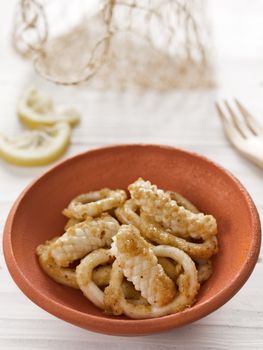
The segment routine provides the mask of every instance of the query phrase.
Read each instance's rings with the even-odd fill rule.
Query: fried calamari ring
[[[111,266],[108,265],[100,266],[93,270],[95,266],[111,261],[111,257],[109,253],[104,254],[105,251],[110,252],[103,249],[96,250],[83,259],[81,263],[77,268],[79,279],[77,283],[75,269],[59,267],[55,264],[54,260],[50,255],[48,250],[50,242],[49,240],[44,244],[37,247],[37,254],[39,258],[39,262],[43,270],[54,280],[58,283],[77,289],[81,288],[85,296],[96,305],[102,309],[105,309],[109,311],[109,305],[104,305],[104,295],[99,287],[109,285]],[[123,281],[124,277],[121,272],[120,295],[126,300],[127,306],[127,313],[135,312],[135,318],[139,318],[152,317],[150,313],[151,311],[150,307],[146,305],[146,301],[139,294],[131,283],[127,281]],[[137,313],[142,309],[144,317],[138,317]],[[149,311],[145,316],[145,310]],[[132,309],[136,306],[135,311]],[[112,306],[110,308],[112,312]]]
[[[93,279],[94,283],[100,287],[105,287],[109,285],[112,266],[110,265],[106,265],[104,266],[100,266],[94,269],[93,274]],[[169,259],[163,257],[159,257],[161,258],[158,258],[158,262],[163,268],[166,274],[175,282],[182,271],[182,268],[180,264],[176,264],[172,261]],[[127,299],[132,298],[136,299],[137,298],[139,293],[135,290],[133,285],[132,283],[128,281],[124,281],[124,283],[123,288],[128,292],[124,294]]]
[[[154,254],[150,244],[146,242],[144,238],[140,235],[139,231],[135,226],[129,225],[122,225],[117,233],[113,238],[113,242],[111,250],[123,272],[125,277],[134,284],[136,290],[140,291],[142,296],[152,305],[162,306],[167,304],[175,297],[176,291],[175,285],[169,277],[165,273],[157,258]]]
[[[95,284],[101,288],[104,288],[109,285],[112,267],[111,265],[106,265],[104,266],[100,266],[94,269],[93,273],[92,278]],[[176,283],[177,279],[182,271],[182,266],[176,263],[168,258],[162,257],[158,257],[158,262],[163,268],[166,274]],[[198,274],[198,283],[202,284],[211,277],[212,271],[212,264],[211,260],[199,259],[195,259],[196,266]],[[122,285],[126,299],[140,299],[140,292],[136,291],[132,283],[125,280]]]
[[[105,265],[103,266],[99,266],[93,270],[92,277],[92,279],[97,286],[103,289],[104,288],[109,285],[112,267],[111,265]],[[136,291],[132,283],[128,281],[124,281],[122,285],[122,286],[124,293],[126,299],[132,299],[137,300],[141,299],[140,292]]]
[[[124,276],[123,271],[119,265],[117,260],[114,261],[112,268],[111,278],[109,286],[105,289],[104,294],[105,294],[104,301],[106,309],[109,313],[116,315],[124,314],[129,317],[134,319],[138,319],[159,317],[178,312],[183,310],[186,308],[191,306],[194,302],[200,286],[198,282],[196,269],[194,263],[189,256],[179,249],[172,247],[160,245],[152,248],[155,255],[157,256],[168,257],[174,260],[181,265],[182,265],[183,273],[178,277],[177,282],[179,292],[170,303],[161,307],[153,305],[135,305],[126,300],[121,287],[120,289]]]
[[[182,269],[181,265],[174,262],[167,258],[163,257],[159,257],[158,260],[158,262],[163,268],[168,277],[170,277],[172,281],[176,281],[182,271]]]
[[[43,244],[38,246],[36,250],[36,253],[38,257],[39,263],[41,267],[46,273],[48,275],[55,281],[60,284],[74,288],[79,289],[76,279],[75,273],[75,269],[61,267],[57,265],[50,253],[50,246],[53,242],[57,240],[57,236],[51,240],[47,241]]]
[[[77,282],[75,268],[67,268],[61,267],[56,264],[54,260],[49,253],[49,246],[51,242],[57,239],[57,237],[50,241],[46,241],[44,245],[38,245],[36,253],[38,255],[39,263],[43,270],[55,281],[60,284],[77,289],[80,289]],[[112,266],[110,265],[106,265],[104,266],[99,266],[93,270],[92,277],[93,282],[100,288],[104,288],[109,285],[110,277]],[[124,281],[122,285],[122,288],[126,299],[130,299],[131,302],[143,303],[143,299],[138,291],[136,291],[132,283]]]
[[[77,282],[76,277],[75,269],[71,268],[67,268],[61,267],[56,264],[54,260],[49,253],[49,246],[51,242],[56,240],[59,237],[55,237],[50,241],[46,241],[45,244],[39,245],[37,248],[36,254],[38,255],[39,263],[43,270],[55,281],[60,284],[77,289],[79,289],[79,286]],[[112,267],[111,265],[107,265],[103,266],[99,266],[93,270],[92,277],[93,282],[100,288],[104,288],[109,285]],[[132,283],[128,281],[123,281],[122,288],[126,299],[130,299],[131,302],[142,303],[146,304],[138,291],[136,291]],[[180,265],[171,265],[172,263],[165,258],[161,258],[157,260],[163,267],[168,276],[175,281],[178,276]]]
[[[108,214],[104,214],[100,217],[96,218],[90,218],[82,222],[68,228],[66,232],[54,242],[50,246],[50,253],[57,265],[67,267],[71,262],[84,257],[88,253],[98,248],[101,248],[106,246],[110,246],[113,237],[117,232],[119,228],[119,222]]]
[[[110,314],[117,315],[124,314],[132,318],[139,319],[163,316],[183,310],[193,304],[201,284],[211,276],[212,272],[211,256],[217,252],[217,224],[213,216],[200,213],[194,205],[178,193],[159,189],[148,181],[139,179],[129,187],[132,199],[126,200],[126,191],[105,189],[80,195],[72,200],[69,205],[63,212],[69,219],[65,227],[65,233],[37,247],[37,253],[40,266],[52,279],[61,284],[75,288],[80,288],[86,297],[97,306]],[[127,225],[120,225],[117,219],[122,223]],[[107,249],[113,241],[111,249]]]
[[[122,287],[125,298],[129,300],[131,302],[142,304],[147,304],[147,300],[141,296],[140,292],[136,290],[132,282],[128,281],[125,279],[122,284]],[[110,284],[110,281],[109,282]]]
[[[104,309],[104,294],[102,290],[97,286],[93,280],[92,275],[93,275],[93,271],[96,267],[100,265],[107,264],[110,260],[112,255],[111,250],[101,249],[97,249],[92,252],[86,256],[76,268],[76,276],[77,282],[84,295],[94,304],[99,308]]]
[[[203,283],[211,277],[213,271],[212,267],[212,263],[211,260],[201,259],[196,259],[194,260],[197,266],[198,275],[198,279],[199,283]]]
[[[93,276],[92,278],[95,284],[101,288],[105,287],[109,285],[112,266],[110,265],[106,265],[104,266],[99,266],[93,270]],[[176,264],[172,261],[163,257],[158,258],[158,262],[163,268],[166,274],[175,282],[182,271],[182,268],[180,264]],[[135,299],[139,298],[140,292],[136,291],[132,283],[128,281],[124,281],[123,286],[126,299]]]
[[[110,265],[105,265],[94,268],[92,275],[92,279],[96,285],[100,287],[101,288],[105,287],[108,285],[109,285],[110,278],[112,266]]]
[[[181,206],[190,211],[194,213],[198,213],[200,212],[189,200],[184,197],[179,193],[171,191],[166,191],[166,193],[168,193],[171,199],[171,200],[175,200],[178,206]]]
[[[75,269],[71,268],[66,268],[58,266],[55,262],[53,258],[50,253],[50,247],[51,243],[55,242],[59,237],[55,237],[51,240],[44,243],[46,244],[39,245],[36,250],[36,253],[38,257],[40,265],[45,272],[54,280],[58,283],[64,285],[75,288],[75,289],[79,289],[79,286],[77,282],[76,277]],[[111,266],[107,265],[108,266],[100,266],[96,269],[93,272],[92,278],[95,284],[99,286],[99,287],[104,286],[104,287],[108,285],[110,280]]]
[[[66,209],[63,210],[63,214],[69,218],[82,219],[86,218],[88,216],[97,216],[104,212],[117,207],[121,205],[125,200],[127,196],[125,191],[121,190],[111,190],[106,188],[99,191],[95,191],[84,194],[81,194],[72,200]]]
[[[65,232],[68,228],[73,226],[83,221],[84,221],[84,220],[72,218],[68,219],[68,220],[65,226],[64,227]]]
[[[173,233],[182,237],[185,238],[189,237],[197,239],[201,238],[204,239],[213,236],[217,233],[217,226],[215,218],[211,215],[205,215],[202,213],[194,213],[181,206],[178,206],[175,200],[171,200],[170,195],[149,182],[140,178],[128,187],[131,197],[140,208],[157,222],[163,225],[167,229],[171,229]]]
[[[122,207],[118,207],[115,211],[115,214],[118,220],[121,224],[128,224],[133,225],[141,231],[142,221],[141,217],[139,213],[139,207],[135,202],[134,200],[130,199],[126,201]]]
[[[148,240],[155,243],[163,245],[170,245],[178,248],[190,255],[193,259],[197,258],[207,259],[218,252],[217,236],[213,236],[205,239],[202,243],[198,243],[190,242],[183,238],[175,236],[175,235],[164,230],[159,224],[155,222],[148,216],[143,213],[142,212],[140,217],[137,213],[138,207],[133,200],[127,200],[123,206],[116,209],[115,212],[118,219],[121,223],[126,224],[131,224],[138,228],[143,236]]]
[[[104,292],[98,287],[101,287],[100,282],[102,282],[101,278],[98,274],[99,269],[105,270],[101,273],[106,273],[103,283],[109,284],[108,277],[108,272],[109,268],[108,265],[100,266],[101,265],[106,264],[112,260],[111,250],[101,249],[97,249],[86,256],[76,268],[76,279],[79,287],[87,298],[98,307],[104,310],[105,309],[104,300]],[[121,289],[123,293],[125,298],[129,299],[132,304],[134,303],[145,304],[146,302],[128,281],[123,281],[121,285]]]
[[[141,227],[141,231],[145,233],[145,237],[153,241],[158,244],[165,245],[169,245],[174,246],[182,250],[189,255],[192,259],[198,258],[207,259],[217,253],[218,249],[218,242],[216,236],[209,237],[205,239],[200,243],[190,242],[183,238],[174,235],[162,229],[160,225],[155,223],[152,219],[143,213],[141,214],[142,222]]]
[[[211,277],[213,271],[212,268],[212,264],[211,260],[201,259],[194,259],[194,261],[196,265],[198,276],[198,281],[201,285],[202,284]],[[160,257],[159,256],[158,261],[162,266],[163,267],[166,274],[176,283],[177,279],[182,271],[182,267],[180,264],[176,264],[172,262],[168,258]]]

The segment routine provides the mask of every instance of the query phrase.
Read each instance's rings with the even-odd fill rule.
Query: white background
[[[230,147],[224,136],[214,109],[214,100],[238,96],[263,123],[263,1],[255,0],[209,1],[210,21],[213,27],[217,78],[217,87],[211,91],[176,92],[172,94],[159,96],[149,92],[142,96],[125,94],[119,95],[112,93],[99,94],[71,88],[61,88],[45,82],[36,76],[30,64],[17,57],[10,46],[10,34],[14,5],[13,1],[0,1],[0,131],[8,133],[15,133],[22,129],[15,116],[15,107],[17,99],[23,88],[33,82],[39,86],[50,91],[58,102],[71,102],[81,109],[83,116],[81,124],[74,131],[72,144],[65,157],[99,146],[114,143],[146,142],[167,144],[195,151],[207,156],[225,167],[238,177],[252,196],[262,217],[263,209],[263,171],[242,158]],[[238,294],[224,306],[209,316],[189,326],[162,334],[133,338],[113,337],[95,334],[78,328],[57,319],[36,306],[24,296],[16,286],[9,275],[4,262],[2,248],[0,248],[0,349],[35,349],[105,349],[178,349],[263,349],[263,265],[261,257],[250,279]],[[0,237],[5,220],[12,203],[25,186],[49,167],[31,168],[18,168],[0,161]]]

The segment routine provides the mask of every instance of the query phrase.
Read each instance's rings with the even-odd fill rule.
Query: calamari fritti
[[[149,243],[146,242],[135,227],[131,225],[122,225],[117,234],[113,238],[113,242],[111,250],[123,272],[125,277],[134,284],[136,290],[140,291],[142,296],[152,305],[162,306],[170,302],[174,297],[176,293],[176,289],[171,279],[166,275],[162,266],[158,263],[158,259],[154,254]]]
[[[111,251],[106,249],[97,249],[92,252],[86,256],[76,268],[76,276],[78,284],[84,295],[94,304],[99,308],[104,309],[104,294],[102,290],[97,286],[92,277],[94,269],[99,266],[105,264],[109,262],[111,258]]]
[[[82,258],[90,252],[96,249],[111,245],[112,238],[116,233],[118,231],[119,225],[118,221],[109,215],[105,214],[97,218],[89,218],[85,221],[69,227],[63,235],[53,242],[51,244],[49,249],[50,253],[57,265],[66,267],[73,261]]]
[[[36,253],[37,253],[40,265],[45,272],[55,281],[58,283],[72,288],[79,289],[81,284],[77,282],[77,278],[75,268],[63,267],[57,265],[52,257],[49,252],[50,244],[58,238],[56,236],[53,240],[49,241],[42,245],[38,245]],[[92,271],[92,275],[90,281],[100,288],[98,289],[104,288],[109,285],[112,267],[111,265],[100,265]],[[129,281],[123,281],[122,288],[126,299],[137,301],[142,300],[139,292],[135,290],[134,286]],[[82,269],[84,265],[84,275],[86,278],[88,270],[85,271],[86,266],[89,265],[86,261],[80,263]],[[93,257],[91,256],[89,259]],[[110,261],[110,255],[109,258]]]
[[[212,269],[211,257],[218,252],[217,223],[213,216],[203,214],[187,199],[177,192],[165,191],[140,178],[127,187],[131,195],[129,197],[124,190],[112,190],[107,188],[82,194],[74,198],[62,212],[68,219],[62,236],[54,238],[38,246],[36,250],[40,266],[56,282],[82,291],[85,296],[95,305],[111,315],[125,315],[134,319],[139,319],[160,317],[181,311],[189,307],[194,303],[201,284],[211,277]]]
[[[38,257],[39,263],[42,268],[46,273],[48,275],[55,281],[60,284],[74,288],[79,289],[78,283],[77,283],[74,269],[65,267],[58,266],[54,260],[50,253],[50,247],[58,238],[56,237],[51,240],[47,241],[43,244],[39,245],[36,250],[36,253]]]
[[[106,308],[104,301],[104,293],[101,289],[100,283],[102,282],[101,278],[104,273],[104,280],[102,286],[104,283],[108,285],[110,280],[109,270],[110,266],[103,264],[106,264],[112,260],[111,250],[101,249],[97,249],[86,256],[76,268],[76,279],[79,286],[85,296],[93,303],[98,307],[105,310]],[[132,304],[137,303],[142,305],[146,303],[145,299],[141,297],[139,293],[135,289],[133,285],[127,281],[122,281],[120,287],[125,299],[126,297]],[[101,271],[99,273],[96,271]]]
[[[116,209],[115,213],[119,221],[124,224],[131,224],[135,226],[139,229],[141,233],[146,239],[159,244],[166,245],[170,245],[178,248],[183,250],[193,258],[198,258],[207,259],[216,253],[218,249],[217,240],[216,236],[207,237],[201,243],[190,242],[183,238],[179,237],[164,229],[161,225],[157,223],[149,216],[144,213],[137,215],[138,205],[136,205],[134,200],[127,200],[123,206]]]
[[[125,190],[112,190],[105,188],[99,191],[93,191],[85,194],[81,194],[73,199],[69,204],[67,208],[63,210],[63,214],[69,218],[82,219],[86,218],[88,216],[97,216],[104,212],[117,207],[121,205],[125,200],[127,196]]]
[[[166,193],[170,195],[171,200],[175,200],[179,207],[180,206],[181,206],[190,211],[194,213],[199,213],[199,211],[197,207],[192,204],[189,200],[184,197],[179,193],[171,191],[166,191]]]
[[[184,238],[191,237],[195,239],[211,237],[217,233],[217,226],[215,218],[211,215],[205,215],[202,213],[193,213],[182,206],[178,206],[175,200],[172,200],[168,192],[158,189],[156,185],[152,185],[149,181],[145,181],[140,178],[128,187],[132,198],[135,202],[149,216],[166,228],[172,230],[172,232]]]
[[[174,247],[166,246],[162,245],[158,246],[148,246],[142,237],[138,237],[139,233],[135,228],[130,225],[122,225],[116,237],[114,245],[113,243],[112,253],[117,256],[115,262],[113,263],[111,277],[109,286],[104,290],[104,302],[107,312],[118,315],[123,313],[128,316],[136,319],[162,316],[177,312],[190,306],[194,301],[200,286],[198,282],[197,271],[194,263],[189,256],[182,251]],[[150,278],[145,284],[140,282],[142,272],[144,268],[143,255],[148,256],[149,248],[155,256],[167,257],[173,259],[182,266],[183,271],[179,276],[177,280],[178,290],[173,296],[168,303],[161,305],[155,303],[151,303],[155,298],[152,294],[148,292],[145,297],[149,303],[148,305],[135,305],[126,300],[123,292],[121,286],[124,276],[131,279],[136,286],[137,285],[143,295],[144,290],[149,289]],[[131,245],[133,248],[134,242],[138,242],[144,241],[146,244],[136,244],[135,251],[139,245],[140,253],[137,259],[135,255],[130,258],[129,253],[122,253],[127,251],[126,245],[129,240],[133,240]],[[150,271],[146,268],[147,274],[150,275]],[[128,252],[130,251],[130,245],[128,242]],[[131,238],[135,236],[135,241]],[[118,235],[120,239],[118,243]]]

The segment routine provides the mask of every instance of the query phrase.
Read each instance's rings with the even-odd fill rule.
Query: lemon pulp
[[[33,87],[29,87],[25,92],[18,102],[17,110],[17,114],[21,122],[25,125],[30,128],[36,128],[42,126],[50,126],[56,123],[61,122],[68,122],[72,126],[76,125],[80,119],[80,114],[76,109],[72,107],[62,110],[55,109],[54,106],[53,101],[50,96],[46,94],[39,91]]]
[[[53,161],[63,154],[69,145],[71,133],[71,129],[68,123],[64,122],[56,124],[53,126],[29,131],[17,136],[11,137],[0,134],[0,156],[12,164],[24,166],[29,166],[44,165]]]

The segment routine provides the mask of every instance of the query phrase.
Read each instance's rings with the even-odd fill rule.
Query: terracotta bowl
[[[260,224],[258,214],[252,199],[242,185],[228,172],[202,156],[174,148],[154,145],[120,145],[93,150],[76,156],[60,163],[32,183],[19,197],[10,211],[4,231],[4,252],[7,265],[13,278],[21,290],[35,303],[52,314],[75,325],[97,332],[115,335],[136,335],[157,332],[181,326],[202,318],[227,302],[244,284],[253,270],[258,257],[260,246]],[[73,197],[80,193],[105,187],[116,188],[125,188],[140,176],[167,190],[176,190],[191,200],[201,211],[214,215],[218,221],[220,252],[213,258],[214,271],[212,276],[202,287],[196,303],[190,308],[182,312],[156,319],[134,320],[123,317],[109,317],[89,302],[79,291],[55,283],[40,269],[35,254],[35,248],[41,243],[63,232],[65,218],[61,215],[61,211]]]

